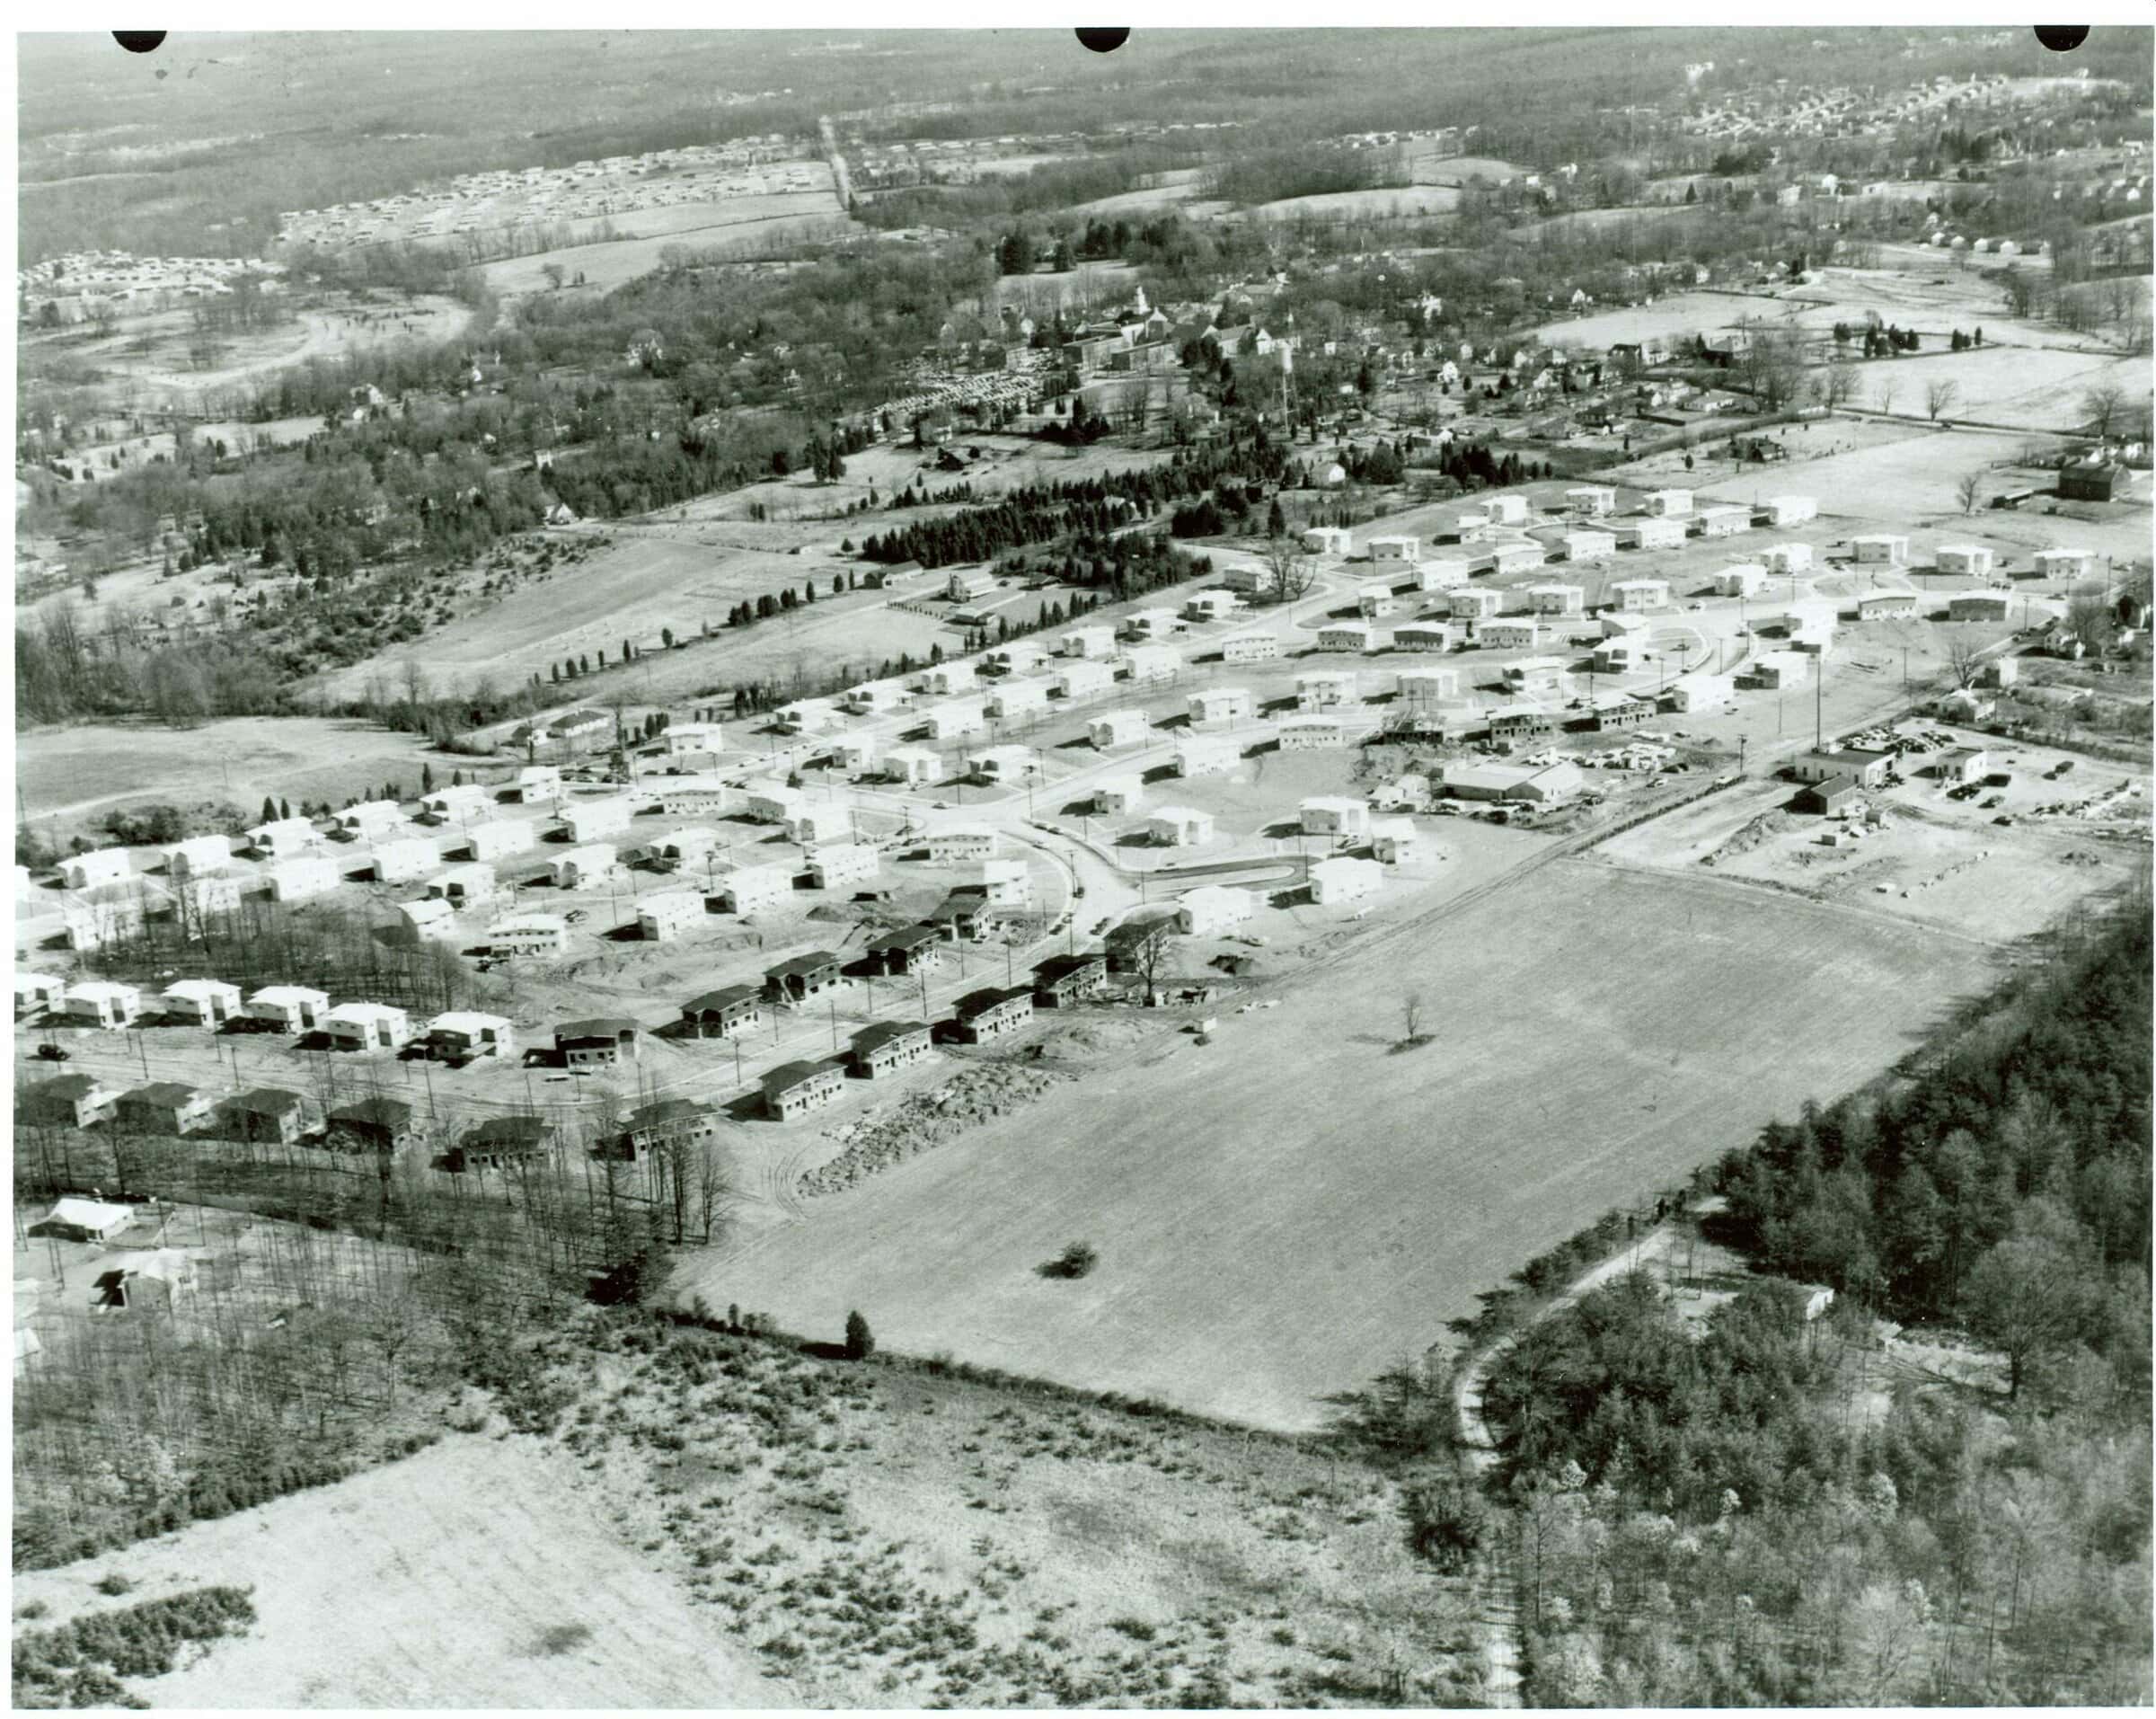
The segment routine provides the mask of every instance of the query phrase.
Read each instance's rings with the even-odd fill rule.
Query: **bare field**
[[[1444,185],[1459,185],[1478,177],[1498,183],[1523,175],[1526,170],[1502,159],[1475,156],[1425,157],[1418,154],[1411,157],[1412,173],[1418,182]]]
[[[1282,991],[1283,1007],[1228,1018],[1213,1046],[1185,1041],[1149,1066],[1106,1070],[817,1206],[813,1218],[684,1272],[683,1291],[765,1308],[796,1329],[835,1330],[850,1307],[866,1309],[886,1343],[1162,1399],[1236,1419],[1300,1430],[1321,1422],[1323,1400],[1443,1338],[1445,1324],[1519,1263],[1603,1212],[1745,1140],[1770,1117],[1864,1079],[1987,979],[1988,958],[1971,944],[1790,899],[1563,861],[1436,922],[1404,922],[1356,944]],[[1079,1237],[1100,1249],[1100,1268],[1079,1284],[1040,1278],[1033,1268]],[[1436,1041],[1398,1053],[1403,991],[1424,991]]]
[[[1987,344],[1984,348],[1926,357],[1900,366],[1901,388],[1896,410],[1912,417],[1926,412],[1925,394],[1937,382],[1950,381],[1957,392],[1941,416],[2019,430],[2073,432],[2089,418],[2081,401],[2094,388],[2115,385],[2124,392],[2129,409],[2149,401],[2149,360],[2048,348],[2010,348]],[[1861,373],[1868,386],[1875,386],[1876,366],[1866,366]]]
[[[799,1697],[755,1670],[679,1584],[640,1556],[611,1523],[612,1504],[584,1480],[570,1458],[530,1441],[454,1435],[409,1459],[80,1564],[14,1575],[14,1606],[39,1599],[50,1609],[43,1626],[216,1582],[251,1588],[260,1620],[243,1639],[220,1644],[194,1663],[134,1686],[153,1706],[202,1708],[786,1706]],[[93,1584],[113,1570],[136,1584],[125,1601],[108,1600]]]
[[[1408,187],[1321,193],[1259,205],[1252,213],[1267,220],[1290,221],[1302,218],[1402,217],[1451,212],[1458,207],[1459,194],[1455,188],[1434,184]]]
[[[1659,339],[1731,326],[1748,311],[1747,300],[1736,294],[1700,292],[1675,295],[1648,305],[1616,308],[1583,316],[1555,319],[1533,330],[1533,337],[1567,350],[1604,350],[1614,343]]]
[[[852,228],[851,219],[839,210],[831,192],[769,195],[746,200],[732,213],[711,207],[709,220],[694,226],[675,226],[670,220],[652,223],[658,229],[643,235],[575,245],[480,265],[479,271],[499,297],[508,298],[551,289],[544,270],[557,263],[587,291],[606,291],[657,270],[667,249],[678,246],[689,250],[795,243],[808,238],[835,238]],[[639,217],[623,217],[616,226],[637,225]]]

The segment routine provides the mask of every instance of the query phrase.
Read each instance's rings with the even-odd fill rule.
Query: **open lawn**
[[[799,1697],[755,1670],[743,1650],[727,1644],[683,1585],[639,1555],[614,1527],[608,1501],[582,1478],[570,1458],[530,1440],[455,1436],[393,1465],[83,1563],[14,1576],[14,1607],[40,1600],[49,1608],[39,1627],[219,1582],[251,1588],[259,1619],[242,1639],[220,1644],[195,1663],[132,1686],[151,1706],[207,1708],[756,1706],[793,1706]],[[115,1571],[136,1585],[124,1599],[107,1599],[93,1584]]]
[[[1768,1118],[1855,1084],[1905,1050],[1950,1001],[1983,987],[1989,960],[1972,944],[1798,900],[1563,861],[1435,919],[1408,920],[1341,948],[1337,959],[1286,986],[1281,1008],[1228,1017],[1211,1047],[1183,1040],[1147,1065],[1106,1069],[817,1207],[813,1218],[683,1272],[682,1291],[769,1309],[789,1327],[835,1331],[849,1307],[866,1309],[887,1343],[1162,1399],[1263,1424],[1300,1430],[1322,1420],[1322,1400],[1426,1348],[1514,1267],[1616,1204],[1649,1192],[1745,1139]],[[1100,1269],[1082,1283],[1039,1277],[1035,1268],[1075,1238],[1100,1248]],[[1402,994],[1422,991],[1434,1041],[1401,1051]]]
[[[581,275],[584,291],[605,292],[658,269],[667,249],[743,251],[797,243],[808,238],[835,239],[852,226],[830,192],[763,196],[696,209],[709,218],[691,225],[678,224],[687,208],[616,218],[615,229],[650,227],[640,236],[573,245],[481,265],[479,270],[497,296],[505,299],[551,289],[544,269],[557,263],[573,282]]]

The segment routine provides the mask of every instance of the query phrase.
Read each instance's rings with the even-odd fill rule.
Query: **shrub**
[[[1055,1261],[1041,1269],[1042,1274],[1066,1279],[1078,1279],[1089,1275],[1098,1263],[1098,1251],[1088,1242],[1077,1241],[1068,1245]]]
[[[868,1323],[859,1310],[849,1312],[845,1325],[844,1352],[848,1359],[857,1360],[866,1360],[875,1351],[875,1339]]]
[[[98,1591],[110,1597],[119,1597],[130,1592],[135,1585],[132,1580],[117,1572],[110,1572],[101,1578],[94,1585]]]

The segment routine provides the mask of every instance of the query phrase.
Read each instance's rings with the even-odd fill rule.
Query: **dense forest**
[[[1966,1014],[1892,1079],[1775,1126],[1718,1169],[1730,1233],[1770,1272],[1692,1327],[1646,1275],[1623,1278],[1527,1332],[1492,1378],[1486,1405],[1501,1441],[1529,1636],[1531,1706],[2113,1703],[2146,1699],[2150,1647],[2150,1258],[2151,913],[2145,894],[2110,919],[2068,929],[2054,959]],[[2001,1359],[1996,1387],[1958,1385],[1879,1357],[1874,1317],[1957,1331]],[[1828,1283],[1840,1292],[1828,1316],[1807,1322],[1806,1295],[1787,1279]]]

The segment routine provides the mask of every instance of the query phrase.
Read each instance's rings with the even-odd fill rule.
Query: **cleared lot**
[[[1735,1145],[1807,1095],[1837,1093],[1886,1063],[1987,976],[1987,956],[1966,943],[1727,884],[1639,876],[1587,862],[1560,862],[1437,922],[1411,923],[1341,950],[1337,961],[1285,988],[1281,1008],[1228,1018],[1213,1046],[1185,1041],[1148,1066],[1107,1069],[818,1207],[809,1224],[773,1233],[685,1274],[682,1291],[765,1309],[798,1329],[835,1329],[850,1307],[865,1309],[888,1346],[964,1358],[1291,1429],[1318,1424],[1327,1394],[1360,1387],[1392,1362],[1425,1348],[1514,1267],[1597,1216]],[[1075,1238],[1100,1248],[1100,1268],[1080,1283],[1039,1277],[1035,1269]],[[1421,989],[1436,1041],[1398,1053],[1403,994]]]

